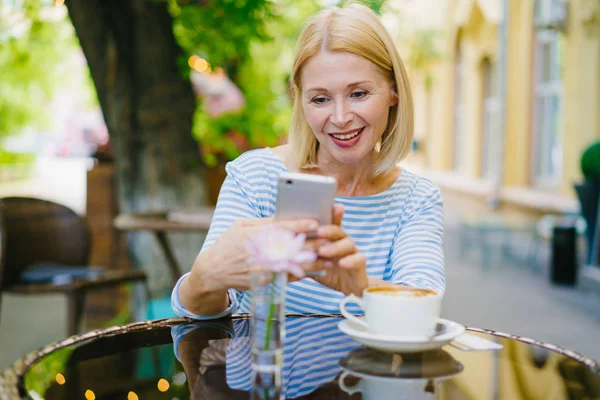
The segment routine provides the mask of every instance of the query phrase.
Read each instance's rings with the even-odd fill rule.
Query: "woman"
[[[305,266],[306,271],[326,270],[325,276],[303,279],[290,283],[287,290],[286,311],[305,313],[339,313],[339,301],[348,293],[361,294],[363,288],[391,283],[444,291],[443,222],[442,200],[439,189],[430,182],[398,167],[397,163],[409,153],[413,132],[413,103],[405,69],[392,40],[375,13],[365,6],[356,4],[345,7],[323,10],[310,20],[298,39],[297,52],[291,76],[291,88],[294,101],[288,144],[280,147],[255,150],[246,153],[227,165],[227,177],[222,187],[212,224],[203,247],[190,272],[180,279],[172,294],[173,309],[178,315],[200,319],[218,317],[234,312],[250,312],[249,271],[243,242],[264,225],[274,223],[277,178],[281,172],[288,171],[331,176],[339,180],[332,225],[319,227],[314,220],[276,221],[280,227],[299,233],[317,231],[317,238],[309,243],[320,256],[315,263]]]

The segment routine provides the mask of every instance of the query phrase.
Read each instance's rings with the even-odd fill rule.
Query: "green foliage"
[[[200,105],[196,113],[194,128],[194,135],[203,143],[203,157],[208,166],[214,166],[220,162],[227,161],[235,158],[248,149],[255,148],[276,146],[285,135],[291,114],[290,102],[287,96],[287,72],[280,48],[272,42],[266,43],[256,43],[249,48],[248,58],[238,69],[237,81],[244,94],[246,103],[244,108],[236,113],[225,114],[216,118],[209,117]]]
[[[33,171],[35,165],[36,155],[28,153],[14,153],[5,151],[0,148],[0,181],[16,180],[29,178]]]
[[[40,129],[45,128],[51,120],[48,108],[49,103],[59,88],[66,88],[69,84],[90,88],[89,77],[84,77],[85,82],[74,77],[65,60],[71,60],[78,50],[78,45],[72,26],[67,18],[65,6],[57,7],[47,1],[31,0],[24,0],[21,6],[0,6],[0,137],[18,133],[25,127],[30,126]]]
[[[25,153],[18,153],[8,152],[0,149],[0,164],[9,164],[14,165],[27,164],[31,163],[35,161],[35,154]]]
[[[596,142],[587,148],[582,155],[580,162],[581,169],[583,176],[587,179],[600,179],[600,142]]]
[[[235,74],[237,67],[247,54],[251,42],[258,40],[265,40],[270,39],[266,30],[266,23],[270,20],[277,17],[274,11],[274,3],[269,0],[228,0],[204,2],[200,5],[192,3],[181,7],[176,1],[171,0],[169,4],[170,11],[174,17],[174,33],[180,45],[191,54],[196,54],[208,60],[212,65],[222,67],[230,74]]]

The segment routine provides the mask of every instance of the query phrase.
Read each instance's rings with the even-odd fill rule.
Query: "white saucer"
[[[445,375],[442,375],[434,377],[413,377],[407,378],[387,376],[383,377],[379,376],[371,375],[361,372],[357,372],[351,369],[341,367],[342,372],[363,379],[382,382],[386,382],[402,380],[419,381],[435,381],[439,382],[450,379],[458,375],[462,372],[462,369],[454,371]]]
[[[368,347],[387,352],[402,352],[407,353],[425,351],[439,348],[447,344],[465,332],[465,327],[455,322],[443,319],[438,319],[438,325],[435,336],[430,339],[426,338],[413,338],[399,337],[391,335],[385,335],[369,333],[366,328],[349,320],[345,319],[338,324],[339,329],[344,333],[348,335],[358,342]]]

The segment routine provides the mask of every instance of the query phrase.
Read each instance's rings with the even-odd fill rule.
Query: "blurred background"
[[[36,197],[68,207],[89,226],[91,237],[88,265],[111,271],[142,271],[149,294],[139,286],[117,286],[93,291],[71,309],[62,295],[31,290],[25,295],[7,289],[24,277],[8,274],[8,261],[0,278],[0,370],[25,353],[71,333],[73,311],[82,308],[83,319],[77,330],[88,330],[141,319],[172,317],[168,297],[176,274],[188,271],[201,246],[224,174],[225,164],[247,150],[284,143],[291,112],[287,84],[297,36],[305,19],[324,7],[344,3],[336,0],[125,0],[0,0],[0,197]],[[416,106],[416,126],[413,150],[402,166],[439,184],[445,196],[447,281],[444,316],[470,326],[500,330],[548,341],[600,359],[600,288],[597,227],[600,181],[600,0],[373,0],[363,2],[381,14],[408,67]],[[29,240],[21,238],[13,247],[28,248]],[[42,223],[33,217],[29,224],[40,231]],[[74,230],[61,241],[75,240]]]

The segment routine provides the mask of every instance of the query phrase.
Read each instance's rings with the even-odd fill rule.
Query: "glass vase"
[[[283,361],[283,343],[285,336],[285,292],[287,281],[287,274],[282,272],[262,271],[251,272],[250,280],[251,292],[251,321],[253,389],[252,398],[257,399],[277,399],[282,398],[281,387],[281,372]]]

